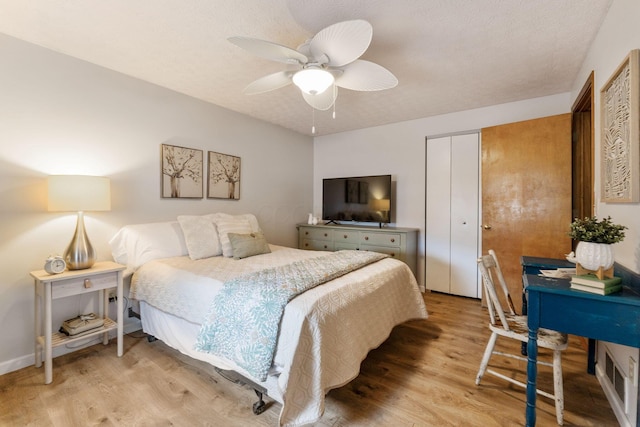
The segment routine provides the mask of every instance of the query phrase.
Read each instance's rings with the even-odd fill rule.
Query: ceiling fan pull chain
[[[334,83],[333,88],[333,97],[334,101],[332,106],[333,108],[332,118],[335,119],[336,117],[336,107],[337,91],[337,87]]]
[[[312,108],[312,134],[315,134],[315,108]]]

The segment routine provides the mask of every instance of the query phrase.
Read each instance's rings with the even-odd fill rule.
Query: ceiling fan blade
[[[325,28],[315,35],[310,43],[310,50],[314,59],[321,61],[324,54],[328,59],[328,65],[336,67],[343,66],[352,62],[358,58],[366,51],[370,44],[373,32],[372,26],[369,22],[362,20],[351,20],[337,23]]]
[[[320,94],[315,95],[311,95],[301,91],[303,97],[308,104],[315,109],[320,110],[327,110],[331,108],[335,102],[338,94],[338,87],[332,86]]]
[[[289,71],[283,71],[271,74],[258,79],[248,85],[243,91],[244,94],[251,95],[258,94],[278,89],[287,85],[291,84],[292,80],[291,79],[293,72]]]
[[[357,91],[374,91],[387,89],[395,87],[398,83],[397,78],[389,71],[385,68],[373,62],[362,60],[357,60],[343,68],[343,74],[336,78],[335,84],[344,88]]]
[[[237,36],[228,38],[228,41],[260,57],[267,59],[290,64],[304,64],[308,62],[308,58],[299,52],[291,48],[278,44],[254,38]]]

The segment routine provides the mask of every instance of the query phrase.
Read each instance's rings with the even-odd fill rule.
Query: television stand
[[[308,250],[335,251],[344,249],[351,250],[368,250],[387,254],[406,263],[417,278],[417,249],[418,229],[395,227],[375,228],[375,226],[341,225],[310,225],[306,224],[297,224],[298,232],[298,248]]]

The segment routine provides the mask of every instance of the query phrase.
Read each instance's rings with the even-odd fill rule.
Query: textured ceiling
[[[610,0],[333,0],[0,0],[0,32],[305,134],[311,134],[311,123],[315,118],[316,136],[566,92],[570,90],[588,49],[609,7]],[[337,22],[356,18],[368,20],[374,28],[372,44],[361,58],[378,63],[393,72],[400,82],[396,88],[377,92],[359,92],[341,90],[336,104],[337,116],[332,120],[330,111],[313,113],[293,85],[260,95],[242,95],[243,88],[258,77],[285,69],[283,64],[256,57],[228,42],[229,36],[250,36],[295,48],[322,28]]]

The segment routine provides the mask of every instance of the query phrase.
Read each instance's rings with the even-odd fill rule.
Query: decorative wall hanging
[[[606,83],[601,90],[600,96],[601,112],[601,176],[601,198],[603,202],[633,203],[640,202],[639,156],[640,144],[640,112],[639,108],[640,98],[639,54],[640,50],[632,50]]]
[[[208,151],[208,187],[207,198],[217,198],[237,200],[240,198],[241,157]]]
[[[161,192],[162,198],[203,198],[203,186],[202,182],[203,174],[203,151],[201,150],[163,144],[161,144]]]

